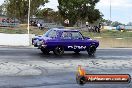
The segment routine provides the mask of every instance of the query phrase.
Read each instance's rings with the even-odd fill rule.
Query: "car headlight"
[[[43,43],[42,39],[40,42],[39,40],[39,44],[43,44]]]
[[[88,40],[92,40],[94,39],[90,39]]]

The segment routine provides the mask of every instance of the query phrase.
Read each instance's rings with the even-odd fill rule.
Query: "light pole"
[[[29,28],[30,24],[30,7],[31,1],[29,0],[29,4],[28,13],[28,26],[27,28],[28,32],[28,36],[30,33],[30,26]]]
[[[29,4],[28,8],[29,6],[28,11],[28,28],[27,26],[29,40],[29,46],[30,44],[30,3],[31,5],[30,0],[29,1],[28,6]]]
[[[110,1],[110,22],[111,20],[111,0]]]

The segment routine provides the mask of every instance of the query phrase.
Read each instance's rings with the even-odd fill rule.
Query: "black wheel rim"
[[[89,49],[89,53],[92,55],[95,53],[96,49],[96,47],[95,46],[91,46]]]
[[[57,47],[56,50],[57,54],[60,55],[62,54],[64,50],[63,49],[62,47]]]
[[[49,54],[50,51],[45,49],[41,48],[41,51],[45,54]]]
[[[95,51],[95,47],[91,47],[90,50],[91,53],[94,53]]]

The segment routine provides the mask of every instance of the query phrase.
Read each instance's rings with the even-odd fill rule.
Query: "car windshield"
[[[49,30],[42,36],[46,37],[55,38],[57,37],[57,32],[54,30]]]

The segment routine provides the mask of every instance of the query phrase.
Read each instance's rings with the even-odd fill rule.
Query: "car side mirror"
[[[91,39],[88,37],[82,36],[85,38],[83,39]]]
[[[79,38],[77,39],[83,40],[83,38]]]

